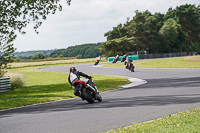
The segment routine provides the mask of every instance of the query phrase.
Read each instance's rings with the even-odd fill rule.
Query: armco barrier
[[[139,58],[139,56],[137,55],[131,55],[126,57],[130,58],[128,59],[134,60],[138,60]],[[116,57],[108,57],[107,60],[109,62],[114,61],[112,60]],[[119,56],[119,60],[120,62],[123,56]]]
[[[194,55],[195,52],[179,52],[177,53],[170,53],[156,54],[139,55],[133,55],[127,56],[128,58],[132,60],[145,59],[161,58],[174,57],[186,56],[190,56]],[[113,61],[113,59],[116,57],[111,57],[107,58],[108,60],[108,62]],[[119,56],[119,60],[120,62],[123,56]]]
[[[0,93],[3,92],[5,92],[10,91],[11,87],[10,77],[4,77],[0,78]]]
[[[137,55],[133,55],[131,56],[127,56],[129,59],[134,60],[138,60],[139,58],[139,56]]]

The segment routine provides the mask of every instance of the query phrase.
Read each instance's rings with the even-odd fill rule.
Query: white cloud
[[[63,11],[57,11],[56,14],[47,16],[47,20],[45,20],[39,30],[40,33],[37,35],[33,29],[33,25],[29,25],[26,29],[27,33],[26,35],[18,35],[18,38],[14,41],[14,45],[17,49],[17,51],[40,50],[67,48],[68,46],[77,45],[88,43],[94,43],[106,41],[104,34],[108,31],[112,30],[112,27],[114,27],[121,23],[125,23],[128,16],[131,20],[135,14],[135,10],[142,11],[148,10],[152,13],[159,12],[166,13],[169,8],[179,6],[187,3],[190,4],[200,4],[200,1],[194,0],[145,0],[141,1],[131,0],[72,0],[71,7],[67,5],[65,0],[62,0],[61,2],[63,6]]]

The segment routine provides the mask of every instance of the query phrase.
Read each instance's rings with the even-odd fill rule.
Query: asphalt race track
[[[93,67],[93,64],[86,64],[82,65],[76,65],[76,68],[81,71],[88,74],[99,74],[123,76],[144,80],[146,83],[138,86],[130,87],[101,93],[103,101],[99,103],[89,104],[85,101],[83,101],[79,98],[75,98],[59,101],[12,109],[0,111],[0,133],[92,133],[105,132],[109,130],[126,126],[145,121],[148,121],[168,115],[174,114],[181,111],[184,111],[199,107],[200,105],[200,69],[144,69],[136,67],[135,72],[131,72],[123,68],[111,68]],[[58,67],[47,67],[35,71],[41,71],[64,72],[68,73],[71,66],[60,66]],[[137,80],[133,80],[133,84],[137,84]],[[68,74],[66,74],[67,78]]]

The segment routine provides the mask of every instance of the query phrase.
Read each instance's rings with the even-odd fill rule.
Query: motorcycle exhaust
[[[88,89],[95,93],[96,93],[96,91],[93,87],[88,84],[86,85]]]

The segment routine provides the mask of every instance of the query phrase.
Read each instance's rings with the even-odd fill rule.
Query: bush
[[[43,59],[45,58],[45,55],[41,53],[38,53],[32,56],[31,57],[32,60]]]
[[[82,55],[79,54],[75,57],[78,59],[82,59]]]
[[[14,62],[20,62],[22,60],[20,58],[16,58],[15,60],[14,58]]]
[[[11,80],[11,90],[14,90],[15,89],[23,86],[25,82],[25,79],[23,74],[15,72],[16,73],[6,73],[5,76],[9,76]]]

